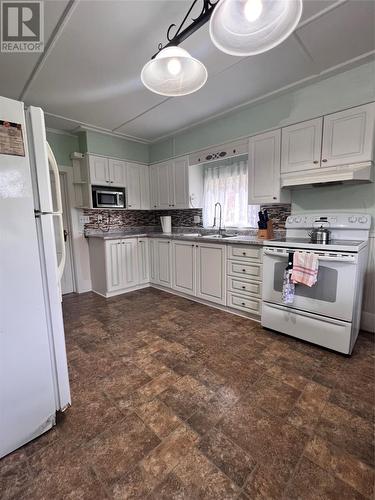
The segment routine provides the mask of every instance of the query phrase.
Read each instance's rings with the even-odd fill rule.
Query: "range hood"
[[[311,186],[331,184],[352,183],[360,183],[373,182],[373,162],[365,162],[363,163],[351,164],[332,167],[323,167],[312,170],[281,174],[281,187],[283,188],[297,186]]]

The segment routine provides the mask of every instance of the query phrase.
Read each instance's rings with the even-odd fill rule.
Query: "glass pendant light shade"
[[[213,42],[220,50],[231,55],[246,56],[259,54],[269,50],[278,45],[288,37],[295,29],[301,17],[302,11],[302,0],[220,0],[217,5],[210,19],[210,35]]]
[[[161,50],[155,58],[146,63],[142,70],[141,77],[143,84],[150,90],[156,93],[166,96],[183,96],[194,92],[201,88],[205,83],[207,79],[207,71],[205,67],[201,62],[194,58],[185,50],[180,47],[172,46]]]

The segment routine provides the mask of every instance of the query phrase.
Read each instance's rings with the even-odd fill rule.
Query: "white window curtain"
[[[214,207],[216,202],[220,202],[222,206],[222,223],[223,227],[257,227],[257,222],[259,207],[258,205],[248,205],[248,167],[246,158],[234,158],[210,165],[204,166],[204,189],[203,212],[203,221],[204,227],[212,227],[214,216]]]

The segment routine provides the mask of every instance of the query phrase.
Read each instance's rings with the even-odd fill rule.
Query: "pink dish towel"
[[[316,283],[317,279],[319,263],[318,256],[317,254],[302,252],[294,252],[293,261],[293,266],[291,278],[295,284],[299,283],[312,287]]]

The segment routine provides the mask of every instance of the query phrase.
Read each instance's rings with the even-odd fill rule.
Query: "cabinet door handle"
[[[246,287],[244,286],[242,286],[242,289],[246,289]]]
[[[273,199],[274,200],[276,200],[278,198],[274,196]]]
[[[318,164],[320,162],[318,160],[314,160],[313,162],[314,164]]]
[[[246,303],[242,302],[241,304],[242,306],[246,306]]]
[[[246,256],[246,252],[243,252],[242,255],[245,256]]]
[[[194,247],[196,245],[193,244],[190,246]]]
[[[328,160],[327,159],[323,159],[322,162],[327,162]]]

